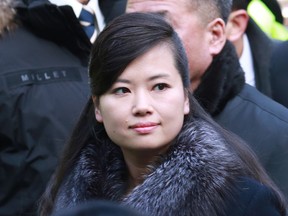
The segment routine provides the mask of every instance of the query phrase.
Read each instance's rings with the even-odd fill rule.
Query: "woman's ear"
[[[190,90],[185,90],[185,97],[184,106],[184,110],[183,111],[185,115],[189,114],[190,110],[190,103],[189,96],[189,92],[188,91]]]
[[[214,56],[220,53],[224,46],[226,42],[225,28],[225,24],[223,20],[219,18],[218,18],[216,19],[215,19],[211,22],[210,22],[207,27],[210,35],[209,40],[209,50],[211,55]]]
[[[103,122],[103,118],[101,114],[99,100],[96,96],[92,96],[92,98],[94,106],[95,112],[94,110],[95,114],[95,117],[97,121],[101,123]]]

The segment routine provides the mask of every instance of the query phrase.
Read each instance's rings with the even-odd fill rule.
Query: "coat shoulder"
[[[229,102],[221,113],[217,117],[216,115],[216,120],[222,123],[231,121],[230,118],[235,119],[237,118],[240,122],[242,118],[243,122],[260,122],[257,120],[271,124],[274,126],[280,126],[286,130],[288,129],[288,109],[282,105],[271,99],[259,92],[256,88],[252,87],[247,84],[246,83],[241,92],[238,94],[231,100]],[[242,115],[236,115],[240,113]]]
[[[272,216],[281,215],[280,211],[280,207],[277,198],[270,188],[250,178],[244,177],[246,178],[240,178],[235,187],[233,194],[233,199],[231,199],[227,202],[226,215],[230,215],[237,216],[244,215],[248,216],[251,215]]]

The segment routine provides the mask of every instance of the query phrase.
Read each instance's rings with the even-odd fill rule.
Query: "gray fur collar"
[[[72,207],[78,203],[91,199],[106,199],[120,202],[149,215],[192,215],[196,216],[209,215],[220,215],[222,211],[231,191],[233,181],[240,175],[242,175],[240,166],[237,157],[227,147],[224,140],[205,122],[194,120],[194,122],[185,126],[185,130],[175,141],[166,157],[162,158],[160,163],[151,168],[151,173],[145,179],[143,183],[139,185],[127,196],[125,196],[127,170],[123,161],[121,151],[113,144],[106,143],[102,147],[95,144],[88,145],[83,149],[70,174],[66,179],[59,192],[56,201],[54,210],[57,211],[66,207]]]

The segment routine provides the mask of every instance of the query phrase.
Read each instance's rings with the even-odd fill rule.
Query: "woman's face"
[[[189,113],[189,101],[184,91],[182,81],[179,73],[175,66],[174,60],[170,48],[166,45],[158,45],[143,55],[132,61],[124,71],[118,78],[109,91],[100,97],[98,106],[95,111],[97,121],[102,122],[109,136],[125,153],[139,151],[153,152],[160,153],[166,150],[171,142],[179,132],[183,124],[184,115]],[[93,98],[95,103],[96,98]]]

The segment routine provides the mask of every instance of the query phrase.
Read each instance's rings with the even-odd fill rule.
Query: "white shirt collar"
[[[57,6],[69,5],[71,6],[77,18],[80,16],[80,13],[82,9],[82,4],[77,0],[49,0],[52,4],[59,5]],[[104,18],[100,9],[99,6],[98,0],[90,0],[87,5],[92,8],[95,12],[97,20],[97,23],[100,31],[102,31],[105,26]]]
[[[243,51],[241,56],[239,60],[242,68],[245,73],[245,77],[246,83],[251,85],[254,86],[255,86],[255,74],[253,60],[253,56],[252,56],[250,44],[248,38],[246,34],[244,34],[243,39]]]

